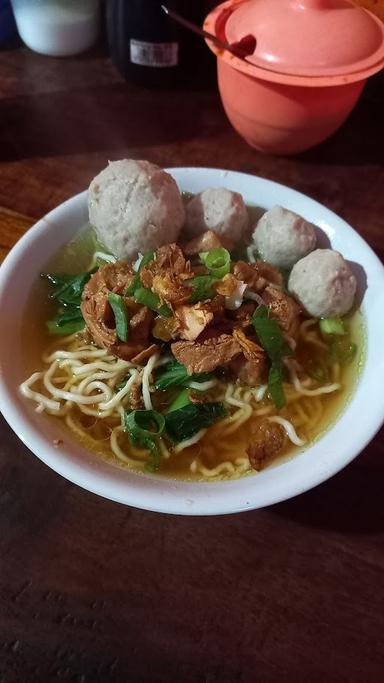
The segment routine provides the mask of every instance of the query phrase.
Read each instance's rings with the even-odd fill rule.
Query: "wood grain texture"
[[[0,263],[4,259],[7,254],[20,238],[31,226],[34,220],[23,215],[19,214],[14,211],[0,207]]]
[[[144,512],[103,500],[63,480],[34,457],[1,419],[0,426],[0,683],[93,682],[174,683],[243,683],[283,681],[305,683],[380,683],[383,679],[384,581],[383,430],[351,465],[328,482],[295,499],[264,510],[216,518],[183,518]],[[370,85],[352,116],[331,140],[301,156],[289,158],[262,156],[243,143],[226,122],[215,87],[188,86],[172,92],[147,90],[123,82],[106,57],[96,54],[62,60],[43,58],[24,49],[0,53],[0,227],[0,252],[3,256],[33,221],[74,193],[83,190],[108,160],[129,156],[147,158],[162,165],[195,165],[221,167],[254,173],[289,185],[323,202],[350,222],[383,258],[384,166],[382,123],[384,116],[384,90],[380,79]]]

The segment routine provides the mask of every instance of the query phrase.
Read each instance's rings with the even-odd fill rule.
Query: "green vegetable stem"
[[[129,325],[127,309],[125,302],[123,297],[115,293],[110,292],[108,296],[108,301],[112,309],[115,318],[116,328],[116,334],[119,339],[124,342],[128,342],[128,335]]]

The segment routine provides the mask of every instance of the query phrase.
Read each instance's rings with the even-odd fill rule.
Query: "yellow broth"
[[[341,383],[341,389],[335,392],[314,397],[300,396],[292,400],[293,387],[288,382],[284,385],[289,404],[277,414],[291,421],[300,437],[306,439],[305,447],[295,447],[287,440],[283,453],[266,465],[278,463],[307,447],[322,436],[338,418],[346,406],[354,390],[364,358],[365,336],[363,315],[358,311],[344,319],[348,338],[357,345],[357,352],[352,362],[344,367],[330,368],[329,376],[324,378],[323,385],[336,380]],[[197,458],[203,467],[212,469],[224,462],[233,462],[240,458],[247,459],[246,450],[250,443],[252,429],[263,416],[256,415],[259,410],[271,415],[278,413],[268,397],[257,403],[253,402],[254,412],[248,420],[236,429],[231,429],[230,421],[220,422],[209,428],[199,442],[168,458],[162,458],[159,473],[169,477],[191,480],[200,480],[208,478],[199,472],[191,472],[191,465]],[[51,305],[48,298],[49,288],[46,282],[39,280],[31,293],[30,304],[23,325],[23,334],[29,341],[25,348],[26,375],[42,367],[41,355],[55,340],[48,334],[45,324],[51,313]],[[101,419],[85,415],[74,406],[72,413],[82,426],[83,434],[73,434],[85,447],[94,452],[113,465],[132,468],[116,457],[110,446],[109,437],[111,429],[119,424],[118,418]],[[88,228],[77,242],[67,245],[48,266],[51,271],[76,273],[88,268],[94,244],[91,233]],[[310,374],[320,365],[327,351],[319,349],[312,343],[299,339],[295,356]],[[126,434],[122,433],[119,438],[119,444],[125,452],[139,453],[137,447],[132,447]],[[217,391],[211,390],[210,400],[220,400],[226,387],[221,386]],[[231,478],[240,474],[222,471],[213,478],[218,479]],[[235,391],[240,398],[250,389],[235,385]],[[139,460],[137,466],[133,468],[139,472],[145,471],[143,460]],[[62,427],[64,420],[52,416]],[[319,332],[317,336],[321,342],[326,342]],[[335,372],[339,372],[338,377],[333,376]]]

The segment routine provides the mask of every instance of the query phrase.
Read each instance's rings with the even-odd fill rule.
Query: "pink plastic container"
[[[294,154],[314,146],[327,138],[342,124],[357,102],[367,78],[384,66],[384,26],[377,17],[345,0],[228,0],[214,9],[208,16],[204,24],[206,30],[231,43],[239,41],[249,33],[256,37],[256,50],[244,61],[227,52],[220,51],[207,40],[208,45],[217,56],[218,84],[223,106],[232,125],[249,144],[261,151],[276,154]]]

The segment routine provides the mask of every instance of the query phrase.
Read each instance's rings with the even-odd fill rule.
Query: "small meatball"
[[[170,242],[177,241],[185,216],[184,208],[180,192],[174,179],[161,168],[146,161],[124,159],[112,162],[92,180],[88,194],[89,219],[96,231],[99,241],[119,259],[132,261],[139,253],[154,249]]]
[[[252,237],[261,257],[278,268],[289,269],[300,259],[316,248],[316,233],[313,225],[297,214],[279,206],[275,206],[264,214],[258,222]]]
[[[286,440],[284,431],[281,426],[266,419],[262,419],[256,426],[252,428],[251,435],[251,441],[247,449],[247,453],[252,468],[258,471],[262,469],[266,463],[276,456],[282,449]]]
[[[212,188],[202,192],[191,199],[186,208],[186,231],[190,238],[200,235],[208,230],[212,230],[223,240],[225,245],[230,249],[245,236],[248,226],[248,213],[242,197],[239,193],[233,192],[225,188]]]
[[[288,289],[296,298],[309,315],[316,317],[322,317],[343,316],[350,310],[353,304],[356,291],[356,279],[346,261],[340,253],[331,249],[318,249],[296,263],[291,272],[288,283]]]

